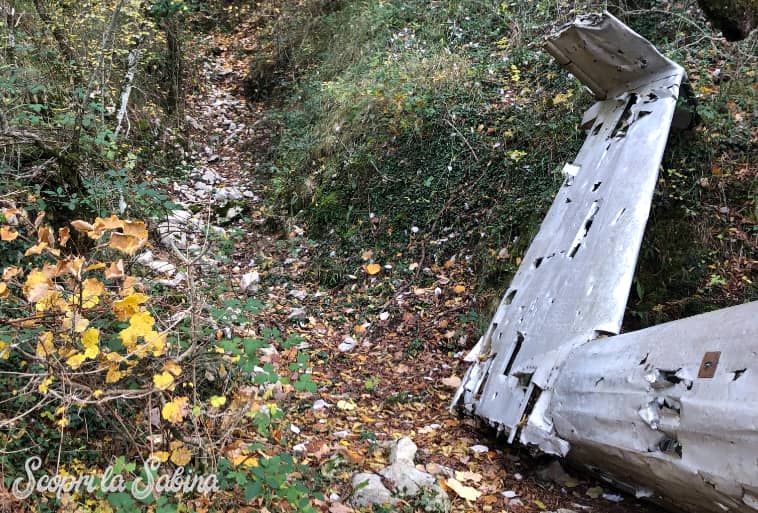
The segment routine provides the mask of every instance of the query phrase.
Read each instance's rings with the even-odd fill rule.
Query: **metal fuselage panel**
[[[617,36],[614,50],[654,65],[647,70],[627,64],[617,69],[601,66],[600,72],[617,74],[621,84],[636,83],[637,88],[624,91],[609,89],[617,83],[599,77],[592,82],[603,86],[595,93],[609,97],[593,106],[588,136],[574,162],[564,168],[565,180],[474,355],[475,362],[464,380],[460,395],[464,407],[502,430],[509,431],[511,441],[536,387],[545,387],[532,379],[542,356],[568,344],[581,344],[602,334],[614,334],[619,332],[657,177],[684,71],[680,66],[664,58],[646,41],[609,15],[591,18],[590,29],[576,24],[563,29],[549,41],[548,50],[557,53],[577,71],[577,63],[569,58],[587,51],[580,43],[584,31],[591,40]],[[588,76],[594,71],[587,68],[581,75]]]

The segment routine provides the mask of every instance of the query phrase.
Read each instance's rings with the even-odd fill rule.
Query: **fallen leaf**
[[[189,398],[185,396],[183,396],[166,403],[162,408],[161,412],[162,418],[173,424],[179,424],[183,420],[187,413],[187,406]]]
[[[169,372],[164,371],[163,373],[157,374],[153,376],[153,381],[156,387],[161,390],[167,390],[172,387],[174,383],[174,379],[173,375]]]
[[[444,483],[451,489],[460,497],[468,501],[475,501],[482,495],[479,491],[472,487],[464,485],[457,480],[453,478],[448,478]]]
[[[456,376],[449,376],[451,377],[441,379],[441,383],[445,386],[452,389],[456,389],[460,387],[461,383],[461,378],[460,378]]]
[[[349,411],[354,410],[358,407],[357,406],[354,402],[347,400],[339,400],[336,404],[337,408],[341,410]]]
[[[187,447],[182,445],[182,446],[176,448],[171,452],[170,461],[179,466],[185,466],[191,461],[192,455],[191,451]]]
[[[379,273],[381,271],[381,267],[379,264],[373,263],[365,266],[365,269],[368,275],[375,275]]]
[[[3,241],[11,241],[15,240],[19,236],[18,232],[7,226],[3,226],[0,230],[0,239]]]

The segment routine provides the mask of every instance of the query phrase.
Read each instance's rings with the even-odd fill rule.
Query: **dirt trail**
[[[309,240],[307,231],[295,226],[282,234],[265,233],[263,226],[271,213],[265,206],[270,187],[261,176],[267,147],[274,132],[266,121],[267,105],[247,103],[242,86],[255,36],[254,28],[240,24],[236,33],[206,39],[200,49],[202,92],[189,98],[187,124],[200,151],[193,157],[195,167],[218,174],[215,186],[231,186],[250,191],[240,202],[244,213],[230,223],[245,234],[234,238],[233,260],[222,269],[232,283],[238,283],[244,273],[255,271],[260,275],[260,287],[253,295],[271,307],[263,314],[266,324],[300,334],[310,347],[312,375],[319,392],[295,394],[288,399],[291,432],[286,434],[289,445],[305,450],[302,460],[320,470],[324,495],[330,499],[321,505],[323,512],[349,500],[351,474],[358,471],[377,471],[387,465],[386,442],[406,436],[418,444],[417,467],[445,481],[444,468],[463,473],[455,476],[482,494],[475,502],[467,502],[448,489],[455,511],[535,511],[567,508],[575,511],[609,512],[652,511],[626,496],[620,504],[596,496],[608,491],[596,482],[579,476],[557,478],[564,482],[542,481],[536,475],[549,461],[534,461],[526,451],[507,447],[503,441],[488,438],[472,419],[451,415],[447,410],[453,391],[466,369],[461,357],[478,335],[477,300],[467,285],[475,280],[464,262],[449,261],[423,270],[424,288],[415,281],[414,266],[399,254],[396,262],[372,262],[371,248],[365,248],[362,266],[356,267],[347,282],[330,291],[317,285],[310,274],[311,255],[318,242]],[[283,369],[291,356],[285,350],[272,357]],[[206,208],[208,202],[198,199],[197,208]],[[178,192],[178,199],[189,200]]]

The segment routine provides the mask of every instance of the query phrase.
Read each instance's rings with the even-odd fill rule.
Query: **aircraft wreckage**
[[[581,125],[589,134],[574,162],[564,166],[565,180],[485,333],[466,359],[472,363],[452,404],[480,418],[514,441],[563,457],[599,475],[623,489],[676,510],[704,512],[758,512],[758,301],[630,333],[619,333],[668,133],[672,126],[685,73],[682,67],[660,54],[653,45],[608,13],[585,15],[557,30],[545,43],[550,54],[594,93],[597,101],[585,114]]]

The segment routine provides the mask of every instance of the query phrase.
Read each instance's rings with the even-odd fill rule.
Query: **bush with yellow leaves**
[[[292,456],[267,454],[244,443],[230,443],[241,422],[253,424],[263,445],[272,437],[272,428],[283,421],[283,413],[271,399],[271,386],[282,386],[279,376],[267,365],[254,378],[254,386],[267,391],[259,398],[257,388],[237,388],[239,379],[249,380],[258,363],[257,350],[267,344],[262,340],[214,339],[200,326],[198,293],[193,288],[191,261],[187,261],[187,296],[180,299],[184,311],[170,313],[161,296],[152,296],[139,277],[132,274],[130,259],[149,242],[145,222],[124,220],[114,215],[89,222],[78,220],[54,231],[42,212],[35,216],[15,207],[0,209],[0,403],[0,445],[14,455],[2,461],[10,475],[23,474],[24,457],[48,454],[45,464],[51,468],[104,468],[116,455],[152,456],[179,467],[204,461],[220,473],[222,486],[233,491],[232,496],[297,504],[293,511],[313,511],[307,499],[312,493],[299,481],[289,479],[300,472]],[[306,360],[298,357],[298,379],[284,386],[297,391],[316,391],[305,370]],[[265,330],[263,338],[288,349],[300,342],[296,336],[282,341],[277,330]],[[206,377],[210,368],[223,369],[224,382]],[[242,310],[257,312],[258,303],[249,301]],[[107,498],[113,506],[128,498],[117,496]],[[34,440],[34,454],[29,454],[28,438]],[[226,392],[234,398],[227,405]]]

